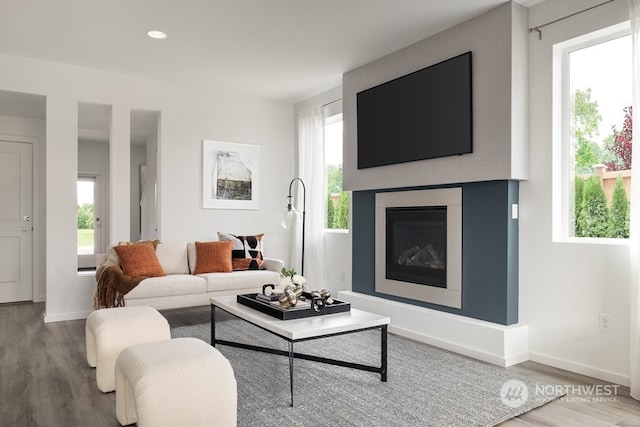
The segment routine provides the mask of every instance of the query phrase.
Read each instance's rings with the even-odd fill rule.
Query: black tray
[[[350,303],[341,300],[333,299],[333,304],[326,304],[322,310],[316,311],[312,308],[284,308],[273,305],[267,302],[256,299],[257,292],[249,294],[237,295],[237,302],[282,320],[289,320],[338,313],[350,311]],[[303,296],[311,302],[311,297],[309,293],[304,292]]]

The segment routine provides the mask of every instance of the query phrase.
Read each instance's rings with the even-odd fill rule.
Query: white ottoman
[[[135,344],[171,339],[170,328],[166,319],[154,308],[145,306],[133,306],[102,309],[93,312],[88,316],[85,327],[87,361],[89,365],[96,368],[96,380],[98,388],[103,392],[115,391],[114,369],[116,360],[122,350]]]
[[[116,391],[116,415],[121,425],[136,423],[139,427],[210,426],[235,426],[237,422],[237,388],[233,370],[229,362],[218,350],[201,340],[194,338],[178,338],[170,340],[136,345],[123,350],[117,360],[115,369]]]

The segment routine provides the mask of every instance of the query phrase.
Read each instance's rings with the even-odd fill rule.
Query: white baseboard
[[[535,362],[587,376],[627,387],[630,385],[630,379],[628,375],[623,374],[600,369],[551,356],[538,353],[530,353],[530,360]]]
[[[411,305],[350,291],[338,292],[338,298],[350,302],[352,307],[385,315],[392,319],[388,330],[393,333],[496,365],[506,367],[529,360],[528,343],[528,326],[519,324],[508,326],[501,325],[417,306]]]
[[[92,311],[88,311],[86,312],[71,313],[67,313],[52,315],[48,315],[45,313],[43,313],[44,323],[50,323],[64,321],[86,319]]]

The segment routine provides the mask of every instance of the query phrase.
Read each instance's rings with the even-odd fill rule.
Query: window
[[[629,215],[631,172],[631,41],[628,31],[617,28],[590,34],[557,46],[556,59],[561,61],[562,131],[561,199],[558,204],[562,210],[554,222],[554,239],[564,241],[593,241],[602,242],[606,239],[627,239],[629,235]]]
[[[96,268],[95,256],[101,246],[100,199],[100,175],[80,175],[77,181],[77,244],[78,266],[78,270],[91,269]]]
[[[348,192],[343,191],[343,167],[342,158],[343,134],[342,101],[337,101],[324,106],[324,146],[326,189],[326,199],[325,228],[344,230],[349,228],[349,196]]]

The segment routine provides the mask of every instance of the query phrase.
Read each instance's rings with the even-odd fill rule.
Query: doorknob
[[[29,227],[23,227],[19,228],[16,228],[16,232],[17,231],[27,232],[31,230],[31,228]]]

